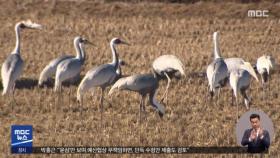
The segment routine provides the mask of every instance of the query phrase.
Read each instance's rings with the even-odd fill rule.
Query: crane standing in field
[[[263,85],[269,81],[269,76],[271,72],[275,67],[275,60],[272,56],[264,55],[260,57],[257,60],[256,66],[257,70],[257,71],[261,76],[262,81],[262,85],[265,86]]]
[[[117,70],[116,69],[117,76],[113,82],[114,83],[122,77],[123,77],[122,70],[121,71],[121,66],[125,66],[126,65],[125,61],[124,61],[120,59],[119,60],[119,64]],[[92,87],[91,91],[92,93],[91,97],[92,96],[93,99],[94,97],[94,90]],[[107,100],[106,99],[105,97],[104,100],[105,102],[106,100],[108,104],[112,107],[111,103]]]
[[[211,97],[213,97],[216,88],[219,88],[218,99],[219,97],[220,89],[226,85],[228,78],[228,69],[226,64],[224,60],[220,55],[220,51],[218,41],[218,32],[214,32],[213,36],[214,46],[214,59],[210,65],[208,65],[207,70],[207,75],[210,91]]]
[[[242,58],[238,58],[234,57],[236,58],[225,58],[224,60],[228,68],[229,75],[228,78],[230,78],[230,73],[239,69],[240,69],[240,65],[246,64],[245,63],[245,62]],[[232,103],[231,103],[233,106],[234,98],[234,93],[232,89],[231,93]]]
[[[38,82],[38,86],[42,86],[46,80],[47,81],[50,78],[56,74],[57,68],[57,67],[62,61],[75,58],[75,56],[69,55],[66,55],[59,57],[50,61],[49,63],[43,70],[40,74],[39,80]],[[84,42],[85,43],[93,44],[86,40],[83,42],[79,43],[78,47],[76,49],[75,41],[74,39],[74,46],[76,50],[76,52],[78,48],[81,54],[81,63],[83,64],[85,60],[85,54],[83,46],[84,46]],[[73,79],[77,79],[79,77],[79,73],[78,75],[73,78]]]
[[[119,72],[117,72],[117,70],[119,66],[119,62],[118,55],[115,48],[115,45],[122,44],[129,44],[123,41],[118,38],[113,38],[110,43],[110,45],[112,52],[113,59],[112,63],[105,64],[92,69],[88,71],[83,79],[80,84],[77,91],[77,99],[81,104],[82,106],[83,102],[83,96],[85,92],[94,87],[100,87],[101,89],[100,107],[101,117],[101,124],[102,126],[103,114],[103,108],[104,92],[106,88],[107,87],[113,84],[119,76]]]
[[[69,58],[62,61],[58,64],[56,72],[55,80],[55,84],[54,91],[61,91],[61,85],[63,81],[70,79],[80,74],[81,68],[84,62],[85,53],[81,44],[90,44],[92,43],[83,38],[79,37],[75,37],[74,41],[74,45],[76,50],[77,55],[73,58]]]
[[[62,56],[52,60],[43,70],[40,74],[39,80],[38,82],[38,86],[42,86],[44,83],[45,82],[50,78],[55,75],[57,67],[58,64],[62,61],[66,59],[73,58],[76,56],[64,55],[66,56]]]
[[[159,103],[158,103],[156,99],[157,91],[159,84],[160,77],[158,74],[154,73],[155,74],[142,74],[134,75],[122,78],[117,81],[112,87],[109,92],[109,95],[111,95],[115,89],[124,90],[128,90],[136,92],[140,94],[141,96],[139,111],[139,121],[141,125],[141,112],[146,110],[145,109],[145,99],[148,94],[149,96],[149,101],[152,106],[157,109],[158,112],[160,117],[161,117],[165,114],[165,110],[163,106]]]
[[[2,95],[4,95],[9,94],[14,92],[15,84],[16,81],[20,76],[22,72],[24,64],[24,62],[21,57],[20,54],[20,31],[26,28],[33,29],[42,29],[42,26],[39,24],[34,23],[29,20],[30,21],[25,21],[19,22],[15,25],[16,39],[16,45],[14,49],[11,53],[6,59],[2,65],[1,74],[2,78],[3,90]]]
[[[154,60],[152,65],[154,72],[162,78],[166,77],[168,81],[167,86],[163,95],[160,101],[161,103],[164,99],[165,97],[166,101],[167,102],[168,91],[171,81],[171,79],[174,75],[174,77],[179,78],[182,76],[185,76],[184,68],[183,64],[176,56],[172,55],[162,55]]]
[[[263,95],[265,95],[265,89],[267,82],[268,84],[268,89],[269,87],[269,79],[271,72],[271,71],[275,69],[275,60],[272,56],[264,55],[260,57],[257,60],[256,66],[257,72],[261,75],[262,87],[263,91]]]
[[[250,84],[251,76],[249,75],[252,75],[256,80],[258,83],[258,79],[256,74],[253,68],[249,62],[245,62],[242,64],[238,65],[238,68],[234,69],[230,72],[230,77],[229,79],[232,90],[236,99],[237,109],[237,120],[239,116],[238,103],[238,93],[239,91],[244,99],[244,100],[246,108],[249,109],[249,106],[251,99],[250,100],[245,91],[249,88]]]

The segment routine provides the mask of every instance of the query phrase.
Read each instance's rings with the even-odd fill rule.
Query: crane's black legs
[[[18,106],[17,105],[15,97],[15,83],[14,83],[12,91],[12,99],[10,103],[11,104],[11,108],[12,112],[11,111],[13,117],[14,116],[16,115],[16,111],[14,115],[13,112],[14,114],[14,106]],[[8,94],[10,93],[9,91]]]
[[[139,126],[140,124],[139,137],[141,143],[142,141],[142,135],[141,137],[142,133],[142,114],[141,116],[142,111],[145,111],[145,106],[144,108],[145,104],[144,106],[145,101],[145,97],[146,96],[142,95],[140,100],[139,113]]]
[[[68,103],[70,107],[71,103],[71,98],[72,90],[70,86],[69,89],[70,87],[69,92],[69,97],[68,100],[69,98],[68,102],[70,103]]]
[[[220,97],[221,87],[219,87],[218,90],[217,101],[217,105],[221,104],[220,103]]]
[[[231,105],[234,105],[234,92],[232,88],[231,93]]]
[[[143,95],[140,100],[139,113],[139,123],[141,126],[141,122],[142,116],[141,118],[142,109],[143,99]]]
[[[103,107],[104,93],[104,88],[101,88],[101,94],[100,103],[100,107],[101,119],[100,117],[101,123],[100,122],[101,125],[101,129],[103,126]]]
[[[238,95],[237,93],[236,99],[237,113],[236,122],[238,122],[239,116],[239,106],[238,99]]]
[[[243,96],[243,97],[245,101],[245,105],[247,110],[249,109],[250,101],[249,97],[247,96],[246,91],[245,89],[244,89],[240,91],[242,96]]]

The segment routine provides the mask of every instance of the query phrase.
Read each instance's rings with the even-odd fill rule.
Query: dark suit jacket
[[[254,129],[250,128],[252,129],[247,129],[244,133],[241,144],[244,146],[248,145],[248,149],[247,151],[251,153],[260,153],[265,151],[268,150],[270,143],[270,137],[268,131],[264,130],[263,131],[263,137],[264,135],[263,139],[259,139],[261,138],[259,137],[254,140],[249,141],[249,138],[251,134],[251,131]]]

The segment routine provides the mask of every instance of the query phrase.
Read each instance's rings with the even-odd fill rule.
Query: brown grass
[[[9,98],[0,96],[0,136],[1,140],[0,153],[1,157],[10,157],[10,126],[14,124],[32,124],[34,129],[34,146],[94,146],[101,145],[116,146],[120,145],[125,146],[141,145],[148,146],[236,146],[235,129],[235,113],[236,107],[230,105],[231,98],[228,87],[222,91],[221,100],[219,105],[212,103],[206,97],[206,79],[191,74],[195,72],[204,72],[212,57],[212,32],[219,30],[221,34],[220,43],[223,57],[241,57],[255,64],[257,57],[267,53],[274,56],[279,61],[280,30],[279,25],[279,3],[273,4],[269,2],[243,4],[239,3],[213,3],[199,2],[194,4],[142,3],[125,3],[121,2],[105,3],[94,1],[71,2],[65,1],[59,1],[53,6],[51,1],[45,2],[28,0],[24,1],[0,1],[0,20],[1,24],[0,33],[0,61],[3,62],[15,45],[14,24],[19,20],[31,19],[46,26],[43,31],[27,30],[22,33],[22,46],[21,51],[25,64],[20,89],[15,92],[17,104],[14,111],[17,115],[13,117]],[[87,58],[82,74],[93,67],[111,61],[111,55],[109,47],[109,40],[114,37],[119,37],[131,43],[131,47],[121,46],[117,48],[120,57],[129,64],[122,69],[125,74],[133,74],[151,72],[151,62],[161,54],[174,54],[182,59],[185,65],[187,77],[179,81],[173,80],[169,91],[169,102],[166,106],[166,116],[161,120],[151,107],[147,106],[147,119],[140,128],[138,124],[139,97],[136,93],[123,92],[117,93],[108,99],[114,105],[110,108],[107,103],[104,115],[104,123],[106,127],[102,132],[99,128],[98,98],[100,94],[100,89],[94,92],[98,97],[91,98],[88,94],[81,118],[75,98],[77,86],[64,87],[64,95],[61,105],[55,102],[56,97],[51,88],[40,89],[35,86],[40,72],[48,62],[64,53],[74,54],[73,38],[78,35],[83,35],[96,44],[96,47],[86,46]],[[276,134],[270,149],[270,157],[276,156],[279,152],[280,145],[279,136],[280,115],[279,88],[279,73],[275,73],[272,77],[268,100],[262,100],[258,92],[259,83],[253,81],[250,95],[255,99],[252,108],[261,109],[270,116],[274,124]],[[251,8],[270,9],[270,18],[247,18],[247,10]],[[166,82],[161,82],[159,97],[162,95]],[[166,155],[166,157],[183,157],[191,155]],[[139,134],[141,130],[143,138],[143,143],[139,143]],[[141,155],[141,157],[154,157],[157,155]],[[241,113],[246,112],[245,107],[242,107]],[[214,157],[218,155],[205,155],[203,156]],[[126,157],[131,157],[132,155],[120,155]],[[37,157],[43,155],[34,155],[30,157]],[[74,155],[89,157],[89,155]],[[51,155],[51,157],[58,157],[58,155]],[[72,91],[69,100],[70,88]],[[226,157],[235,155],[222,155]]]

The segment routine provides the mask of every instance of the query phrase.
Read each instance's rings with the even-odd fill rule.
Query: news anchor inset
[[[248,146],[248,150],[246,150],[250,153],[261,153],[267,150],[269,150],[268,149],[270,145],[270,137],[269,132],[261,127],[261,120],[260,115],[253,113],[255,114],[251,114],[249,120],[250,118],[251,125],[252,127],[244,132],[243,137],[241,143],[244,146]]]
[[[236,125],[236,136],[237,144],[243,147],[245,147],[248,153],[268,153],[269,149],[270,146],[274,138],[274,126],[272,121],[267,114],[262,111],[263,110],[254,109],[250,109],[250,110],[246,112],[241,116]]]

